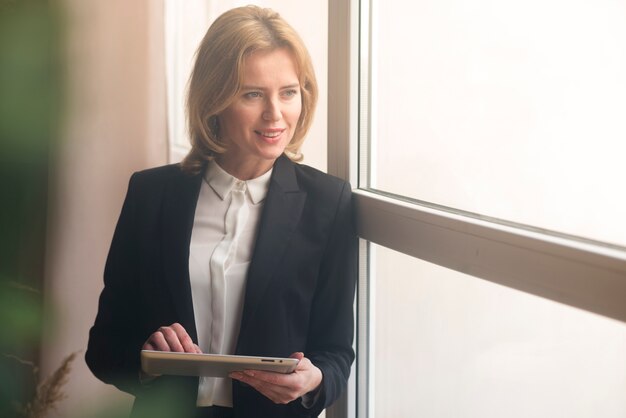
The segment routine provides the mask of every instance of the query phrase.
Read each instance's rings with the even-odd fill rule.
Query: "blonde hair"
[[[182,162],[182,170],[191,174],[199,173],[207,161],[226,151],[228,144],[220,139],[219,114],[227,108],[241,91],[244,72],[244,61],[247,56],[256,51],[269,51],[284,48],[290,52],[298,73],[301,90],[302,110],[292,139],[285,149],[285,154],[294,161],[302,160],[300,149],[313,118],[318,95],[318,89],[311,59],[304,43],[292,27],[273,10],[254,6],[246,6],[229,10],[217,18],[207,31],[196,53],[195,63],[189,80],[186,107],[188,126],[192,148]]]

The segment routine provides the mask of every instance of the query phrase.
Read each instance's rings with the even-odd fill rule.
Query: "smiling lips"
[[[279,128],[275,129],[270,129],[261,131],[257,130],[254,131],[256,134],[262,136],[264,139],[273,140],[279,137],[285,130],[284,128]]]

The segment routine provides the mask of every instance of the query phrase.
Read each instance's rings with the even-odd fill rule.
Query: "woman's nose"
[[[281,119],[282,115],[278,100],[268,99],[266,103],[266,106],[262,115],[264,120],[271,121],[277,121]]]

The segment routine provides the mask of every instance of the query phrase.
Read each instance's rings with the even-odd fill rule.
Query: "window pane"
[[[370,313],[373,338],[370,366],[370,395],[373,399],[375,417],[393,417],[486,418],[515,417],[624,418],[626,411],[626,324],[461,274],[372,244],[373,274],[370,291],[374,296]]]
[[[430,0],[410,1],[391,0],[374,3],[370,76],[371,188],[485,215],[626,246],[626,194],[624,190],[626,171],[626,3],[619,1],[574,2],[563,0],[498,1]]]

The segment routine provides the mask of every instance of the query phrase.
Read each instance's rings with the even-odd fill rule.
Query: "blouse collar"
[[[273,168],[262,175],[253,179],[244,181],[240,180],[223,170],[215,160],[210,160],[204,174],[204,179],[223,201],[234,187],[241,187],[241,183],[245,184],[249,196],[253,204],[258,204],[264,200],[268,192],[270,180]]]

